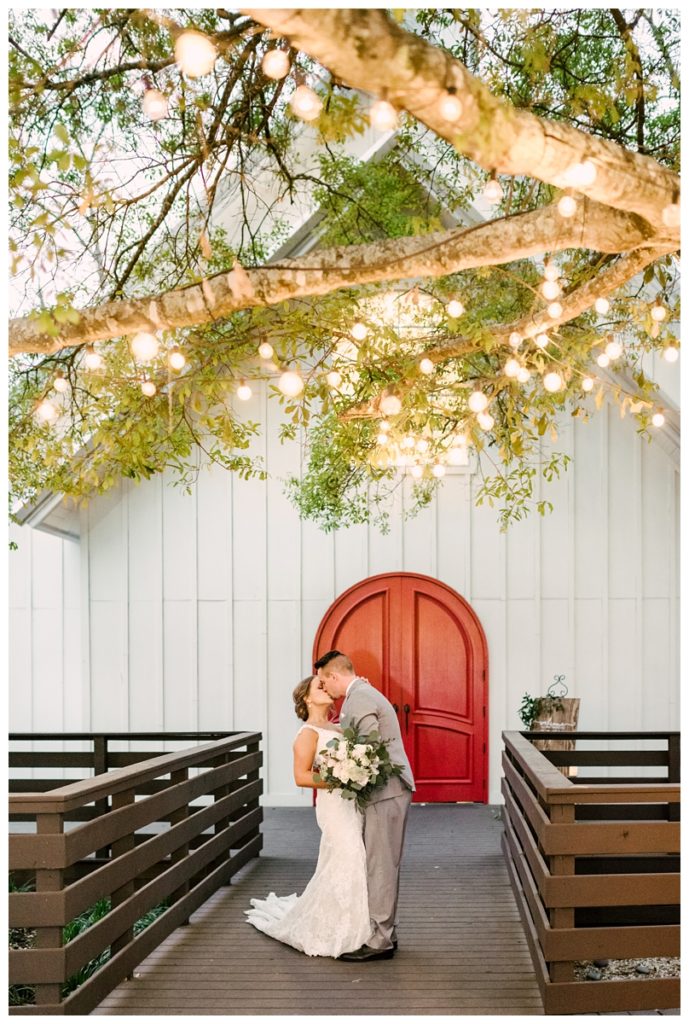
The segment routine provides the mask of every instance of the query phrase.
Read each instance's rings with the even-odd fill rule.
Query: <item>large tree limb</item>
[[[570,248],[586,248],[605,253],[616,253],[660,244],[651,227],[640,218],[585,200],[574,218],[563,220],[553,205],[467,228],[459,228],[418,237],[396,238],[359,246],[340,246],[244,272],[219,273],[201,283],[144,298],[112,301],[81,311],[79,323],[62,325],[57,337],[41,330],[35,317],[27,316],[10,321],[9,354],[48,353],[144,330],[174,329],[207,323],[246,308],[276,304],[294,298],[328,293],[341,288],[414,277],[438,277],[477,267],[495,265]],[[676,247],[668,237],[663,240],[671,250]]]
[[[678,199],[679,176],[655,160],[586,133],[564,123],[545,120],[498,97],[445,50],[398,26],[382,9],[241,9],[254,20],[285,36],[291,44],[318,60],[344,83],[377,95],[385,95],[392,104],[404,109],[487,170],[513,175],[526,175],[563,189],[569,185],[567,171],[574,164],[589,158],[598,171],[594,184],[578,190],[595,200],[620,210],[637,213],[655,226],[662,226],[662,210]],[[447,121],[439,114],[439,100],[449,87],[454,87],[465,108],[458,122]]]

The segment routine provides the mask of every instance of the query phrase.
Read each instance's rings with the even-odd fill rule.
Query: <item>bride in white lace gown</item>
[[[341,731],[328,722],[327,713],[334,700],[319,687],[318,677],[309,677],[299,684],[293,694],[297,716],[306,720],[296,735],[294,746],[294,771],[297,785],[317,788],[316,818],[322,833],[316,871],[301,895],[276,896],[272,891],[266,899],[251,899],[252,909],[245,912],[250,923],[268,935],[309,955],[334,957],[361,947],[371,935],[367,888],[366,857],[362,834],[363,818],[354,801],[342,799],[337,790],[331,792],[312,780],[312,770],[318,766],[318,751]]]

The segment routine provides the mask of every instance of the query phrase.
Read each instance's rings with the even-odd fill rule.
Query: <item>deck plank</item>
[[[301,891],[314,871],[319,835],[311,808],[266,808],[263,828],[265,844],[262,855],[244,867],[231,886],[221,889],[137,968],[133,979],[118,986],[93,1013],[97,1015],[169,1015],[191,1013],[203,1015],[305,1015],[342,1013],[348,1015],[543,1015],[542,1003],[500,848],[501,824],[489,806],[471,805],[414,805],[411,811],[401,880],[399,950],[394,960],[358,964],[308,957],[265,936],[247,924],[243,914],[252,896],[263,896],[272,890],[281,895]]]

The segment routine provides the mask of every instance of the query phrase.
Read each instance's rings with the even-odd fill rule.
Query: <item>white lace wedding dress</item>
[[[366,874],[366,855],[362,836],[363,816],[352,800],[343,800],[337,790],[331,793],[324,789],[317,789],[316,818],[322,833],[316,870],[300,897],[296,894],[280,897],[271,892],[266,899],[251,899],[252,909],[245,912],[250,923],[268,935],[311,956],[338,957],[341,953],[358,949],[371,935]],[[303,725],[301,729],[312,728],[319,734],[319,750],[339,731]]]

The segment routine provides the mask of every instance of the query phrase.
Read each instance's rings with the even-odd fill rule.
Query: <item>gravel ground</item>
[[[675,957],[661,958],[608,960],[607,966],[599,966],[591,961],[581,961],[575,962],[574,974],[577,980],[642,980],[648,978],[672,978],[680,976],[680,959]]]

